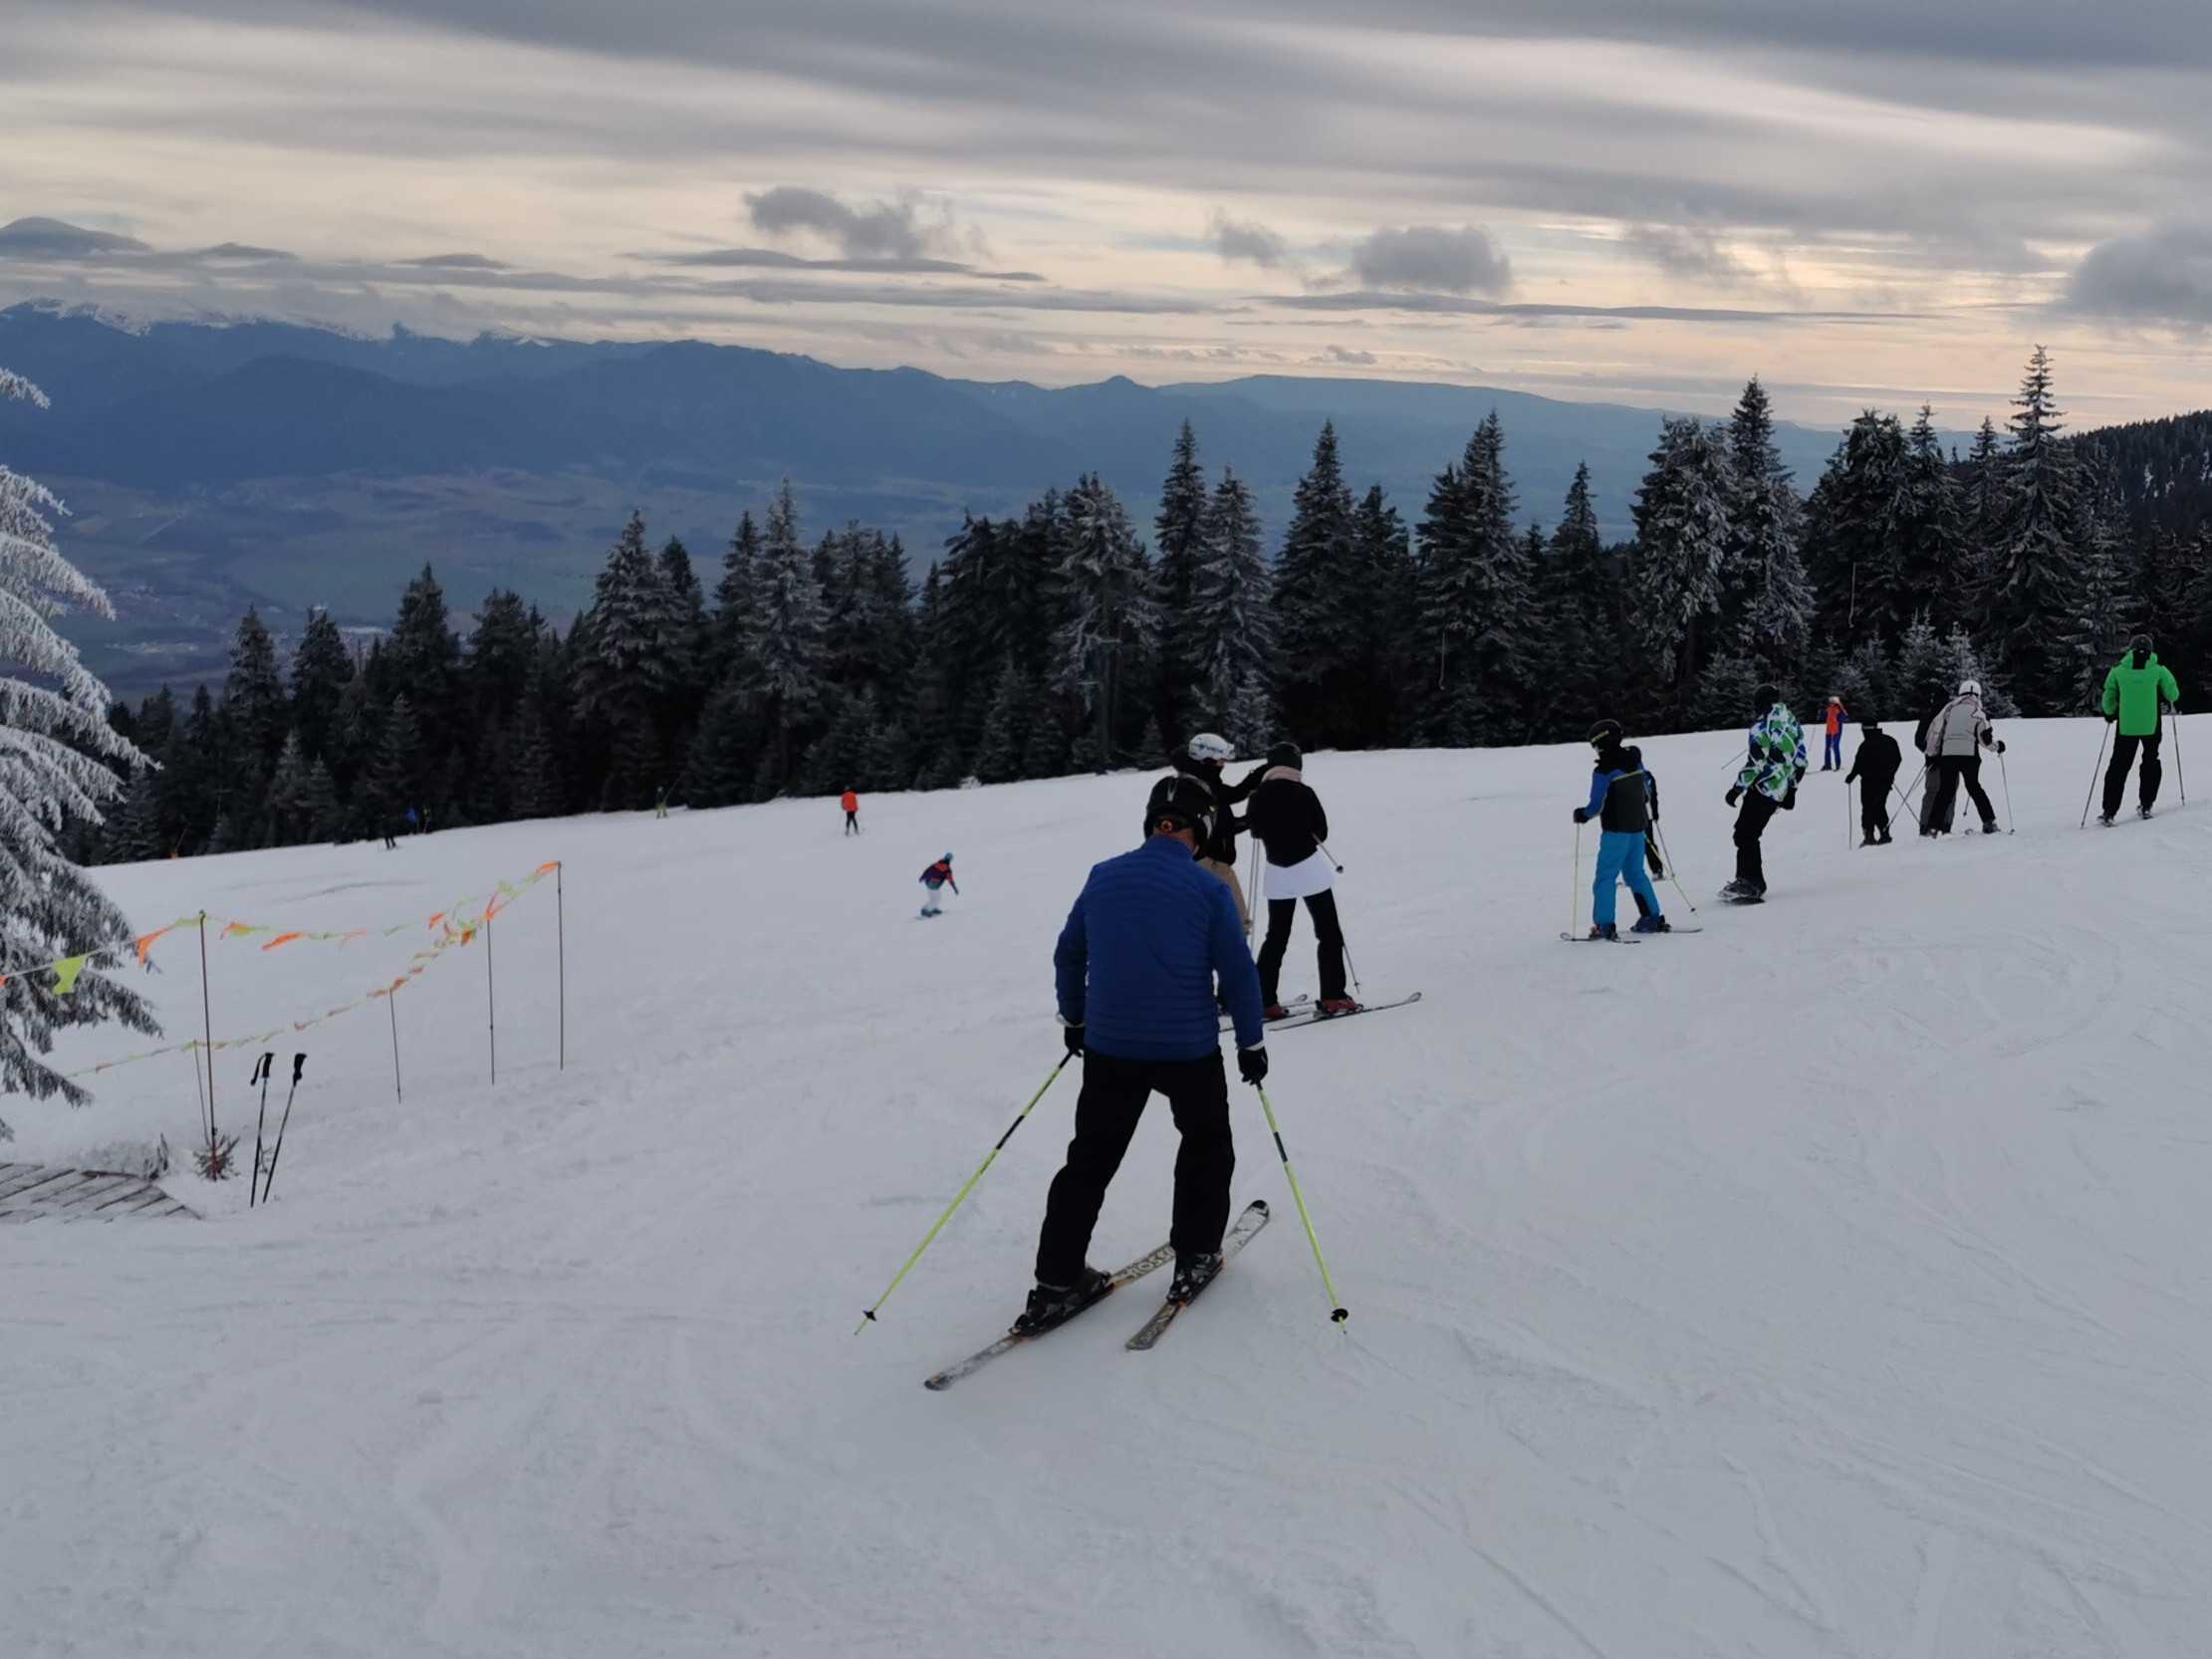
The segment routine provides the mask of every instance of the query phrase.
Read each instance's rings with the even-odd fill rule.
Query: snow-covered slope
[[[574,821],[116,870],[114,891],[148,926],[190,909],[323,928],[422,915],[553,857],[566,860],[571,1067],[555,1070],[551,885],[497,923],[500,1081],[486,1084],[482,954],[452,952],[400,999],[406,1101],[394,1103],[382,1007],[317,1027],[273,1207],[176,1178],[208,1221],[0,1228],[0,1626],[10,1655],[1471,1655],[1525,1658],[2193,1656],[2212,1627],[2212,1269],[2205,1247],[2209,810],[2079,831],[2097,725],[2010,726],[2017,837],[1848,849],[1842,784],[1819,774],[1769,835],[1770,904],[1727,911],[1729,733],[1649,745],[1704,934],[1625,948],[1563,948],[1585,751],[1320,757],[1350,941],[1369,993],[1425,988],[1420,1008],[1277,1037],[1272,1091],[1352,1321],[1335,1328],[1255,1102],[1240,1088],[1238,1200],[1269,1197],[1279,1219],[1155,1353],[1123,1353],[1149,1289],[936,1396],[918,1384],[1015,1313],[1076,1087],[1062,1082],[866,1335],[853,1325],[1056,1058],[1048,952],[1087,864],[1133,841],[1146,780],[1131,776],[866,801],[859,841],[827,801],[672,818]],[[394,972],[412,940],[259,951],[211,946],[217,1036],[320,1011]],[[18,1158],[55,1159],[155,1127],[187,1145],[198,1106],[184,1060],[113,1071],[88,1112],[14,1103]],[[1164,1236],[1174,1132],[1155,1111],[1108,1201],[1095,1256],[1123,1261]],[[177,1039],[198,1020],[196,958],[165,941],[154,986]],[[939,922],[914,921],[917,871],[950,847],[964,888]],[[225,1126],[251,1125],[239,1054],[219,1073]],[[1305,922],[1285,989],[1312,983]],[[2212,768],[2212,722],[2183,738]]]

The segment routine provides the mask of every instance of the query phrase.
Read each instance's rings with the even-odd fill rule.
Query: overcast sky
[[[577,337],[696,337],[987,378],[1163,380],[1273,371],[1482,381],[1572,397],[1718,408],[1756,371],[1789,415],[1819,422],[1929,399],[1953,426],[2002,407],[2035,341],[2057,352],[2063,398],[2085,423],[2212,404],[2212,30],[2185,0],[2010,0],[1976,8],[1918,0],[390,0],[370,8],[293,0],[9,0],[0,53],[0,296],[92,299],[132,315],[233,311],[465,335],[490,327]]]

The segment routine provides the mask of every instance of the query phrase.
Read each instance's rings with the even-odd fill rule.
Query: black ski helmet
[[[1213,794],[1193,778],[1179,774],[1159,780],[1153,787],[1148,799],[1143,832],[1148,839],[1162,821],[1169,822],[1179,829],[1192,830],[1201,849],[1211,837],[1216,806]]]
[[[1267,761],[1270,766],[1298,770],[1302,769],[1302,753],[1296,744],[1286,741],[1275,743],[1267,752]]]
[[[2154,647],[2151,636],[2146,632],[2139,632],[2130,641],[2130,650],[2139,656],[2146,657],[2153,653]]]
[[[1600,750],[1619,746],[1624,740],[1624,728],[1615,720],[1607,719],[1597,722],[1588,734],[1588,741],[1593,748]]]
[[[1771,682],[1762,682],[1754,691],[1754,701],[1759,711],[1764,713],[1782,701],[1781,689]]]

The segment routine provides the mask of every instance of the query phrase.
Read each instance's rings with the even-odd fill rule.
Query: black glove
[[[1591,816],[1589,809],[1585,807],[1579,807],[1573,810],[1573,820],[1578,826],[1587,824]]]
[[[1082,1056],[1085,1052],[1085,1026],[1081,1023],[1064,1024],[1063,1031],[1065,1045],[1069,1056]]]
[[[1652,876],[1663,876],[1665,872],[1664,862],[1659,850],[1647,840],[1645,849],[1647,865]]]
[[[1780,804],[1781,810],[1793,812],[1797,803],[1798,785],[1794,780]]]
[[[1728,791],[1726,797],[1726,803],[1731,809],[1738,806],[1744,794],[1744,788],[1739,784]]]
[[[2103,716],[2107,724],[2113,724],[2116,720],[2116,715],[2111,713],[2107,713]]]
[[[1256,1086],[1260,1085],[1268,1074],[1269,1061],[1266,1048],[1262,1046],[1238,1051],[1238,1066],[1241,1078],[1247,1083]]]
[[[1998,740],[1994,746],[1997,752],[2001,755],[2005,754],[2007,750],[2007,744],[2002,740]]]

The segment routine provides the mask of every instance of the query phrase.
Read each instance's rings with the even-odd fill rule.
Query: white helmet
[[[1235,751],[1226,739],[1216,733],[1202,732],[1191,737],[1186,744],[1186,750],[1192,759],[1203,762],[1228,762],[1234,758]]]
[[[1959,695],[1964,696],[1974,696],[1978,697],[1982,695],[1982,687],[1980,681],[1973,679],[1967,679],[1960,684]]]

